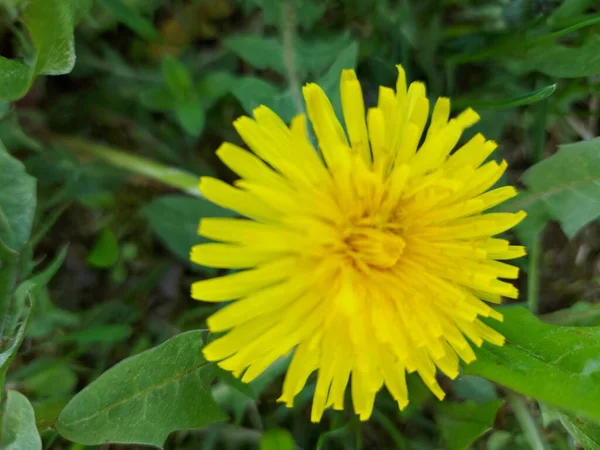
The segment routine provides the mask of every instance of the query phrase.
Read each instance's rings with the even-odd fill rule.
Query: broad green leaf
[[[257,107],[261,105],[267,106],[277,113],[284,121],[289,122],[297,112],[294,105],[292,94],[288,91],[281,92],[277,87],[268,82],[256,77],[242,77],[236,81],[232,91],[241,104],[244,110],[249,114]]]
[[[502,347],[486,344],[476,350],[477,359],[465,367],[466,373],[483,377],[528,396],[597,420],[600,419],[600,391],[598,387],[600,380],[600,327],[561,327],[544,324],[524,308],[518,307],[502,308],[504,322],[489,321],[489,324],[506,337],[506,343]]]
[[[112,267],[118,261],[119,255],[119,248],[117,239],[113,232],[107,228],[102,231],[102,232],[88,255],[87,262],[96,267],[105,268]]]
[[[161,39],[160,35],[154,27],[151,21],[142,15],[139,10],[131,6],[126,2],[122,0],[101,0],[101,2],[112,14],[118,21],[124,24],[135,32],[141,37],[149,41],[156,41]]]
[[[215,205],[203,199],[196,199],[180,195],[169,195],[155,199],[143,208],[142,213],[149,222],[151,228],[171,251],[185,261],[189,261],[189,254],[193,245],[208,241],[196,234],[201,217],[233,217],[235,213]]]
[[[28,240],[30,236],[36,205],[36,184],[35,179],[27,174],[22,163],[8,154],[0,141],[0,242],[13,251],[20,252]]]
[[[210,385],[214,377],[214,366],[203,359],[204,331],[193,331],[181,334],[152,349],[126,359],[107,371],[73,398],[59,416],[56,428],[61,435],[74,442],[85,445],[99,445],[107,443],[143,444],[161,447],[169,434],[174,430],[200,428],[211,423],[225,420],[226,416],[220,411],[210,395]]]
[[[594,34],[590,34],[588,38],[578,47],[569,47],[555,43],[546,45],[538,45],[529,50],[519,65],[521,69],[538,71],[550,76],[560,78],[576,78],[597,75],[600,71],[600,52],[597,51],[600,46],[600,35]]]
[[[600,422],[591,420],[587,418],[578,416],[568,411],[556,411],[561,422],[566,429],[585,450],[600,450]]]
[[[548,97],[553,94],[556,88],[556,83],[531,92],[509,99],[479,99],[475,98],[471,99],[465,98],[460,98],[453,102],[453,108],[471,107],[475,109],[489,109],[512,108],[532,104],[540,101]]]
[[[30,0],[23,13],[21,20],[28,30],[35,50],[31,63],[27,64],[0,57],[0,99],[15,100],[25,95],[37,74],[58,75],[68,73],[73,69],[75,63],[74,28],[77,21],[89,7],[92,2],[76,0]]]
[[[42,450],[42,442],[36,426],[34,410],[29,401],[25,396],[18,392],[10,389],[7,393],[7,397],[2,419],[2,428],[0,431],[0,449],[5,450]]]
[[[578,15],[584,12],[586,8],[587,8],[596,2],[596,0],[564,0],[560,6],[555,10],[549,18],[548,21],[550,24],[559,23],[571,20]]]
[[[260,70],[268,69],[273,70],[279,73],[284,73],[285,71],[283,52],[283,48],[278,39],[265,37],[257,35],[239,35],[225,39],[223,43],[224,47],[230,50],[253,67]]]
[[[259,446],[260,450],[294,450],[295,446],[293,438],[289,431],[283,429],[277,428],[279,429],[271,429],[266,431],[261,438]]]
[[[454,380],[453,385],[453,393],[459,398],[466,400],[470,400],[481,403],[490,402],[498,398],[494,384],[483,378],[472,376],[463,376]]]
[[[464,403],[453,403],[449,402],[441,403],[437,406],[437,421],[448,450],[465,450],[482,434],[492,426],[497,412],[503,402],[502,400],[494,400],[487,403],[466,402]]]
[[[522,177],[529,190],[502,208],[513,210],[524,209],[529,212],[533,212],[533,218],[525,219],[523,225],[537,229],[543,224],[545,218],[553,219],[559,221],[563,230],[569,237],[573,237],[582,227],[600,215],[600,138],[560,146],[560,151],[530,168]]]

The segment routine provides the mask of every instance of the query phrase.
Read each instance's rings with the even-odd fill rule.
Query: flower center
[[[398,261],[403,252],[405,245],[405,241],[397,234],[389,230],[378,228],[371,226],[350,227],[346,232],[344,240],[349,255],[358,265],[365,264],[377,268],[385,269],[394,266]]]

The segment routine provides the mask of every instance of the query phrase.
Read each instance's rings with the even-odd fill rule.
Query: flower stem
[[[156,162],[121,150],[74,137],[59,136],[54,138],[54,142],[65,146],[76,152],[85,153],[103,160],[111,165],[160,182],[194,196],[201,197],[198,187],[199,177],[186,171],[176,168],[160,164]]]
[[[537,425],[528,408],[523,398],[519,395],[511,392],[507,396],[508,402],[513,412],[523,431],[525,437],[532,450],[546,450],[546,447],[539,432]]]
[[[302,99],[299,80],[296,65],[296,53],[294,47],[294,37],[296,29],[296,23],[295,8],[293,0],[286,0],[282,2],[282,21],[281,28],[282,32],[283,52],[284,65],[286,70],[289,86],[297,113],[299,114],[304,113],[304,109]]]

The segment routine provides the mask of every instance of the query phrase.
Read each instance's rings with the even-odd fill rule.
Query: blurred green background
[[[79,3],[66,24],[48,0],[42,30],[36,41],[35,24],[23,27],[24,0],[1,0],[0,5],[0,54],[7,58],[41,61],[57,38],[62,60],[47,62],[30,86],[0,64],[0,139],[38,181],[38,208],[35,216],[33,266],[46,265],[68,244],[64,263],[48,286],[38,286],[25,340],[7,378],[7,386],[26,394],[33,404],[45,449],[136,449],[136,445],[85,446],[68,442],[52,428],[60,411],[73,395],[117,362],[148,349],[183,331],[201,329],[215,307],[189,299],[191,281],[217,273],[188,263],[189,248],[202,240],[195,235],[200,217],[233,214],[202,201],[196,189],[197,177],[209,174],[231,181],[234,177],[213,155],[222,140],[241,143],[230,123],[262,103],[271,107],[287,121],[303,109],[299,90],[306,81],[318,81],[339,108],[339,76],[342,69],[356,67],[367,104],[375,104],[378,86],[395,84],[395,63],[402,63],[410,80],[425,80],[431,98],[450,95],[455,112],[472,105],[483,118],[467,135],[480,131],[501,144],[496,156],[510,162],[507,180],[522,187],[520,176],[532,165],[554,154],[561,145],[597,137],[600,107],[600,8],[597,0],[396,0],[101,0]],[[372,420],[361,424],[350,412],[327,412],[321,424],[309,423],[312,381],[291,410],[277,403],[286,361],[277,364],[248,389],[221,374],[212,385],[212,396],[231,419],[199,430],[173,432],[164,448],[185,450],[236,449],[465,449],[516,450],[533,448],[523,429],[522,413],[528,414],[549,450],[581,448],[552,415],[481,378],[470,376],[441,380],[450,400],[440,405],[417,378],[409,378],[410,406],[401,413],[387,393],[379,394]],[[530,256],[518,261],[524,273],[517,282],[523,299],[549,323],[580,325],[600,325],[600,229],[594,212],[584,218],[543,211],[525,195],[529,217],[510,238],[528,245]],[[559,177],[564,165],[525,180],[533,193],[546,177]]]

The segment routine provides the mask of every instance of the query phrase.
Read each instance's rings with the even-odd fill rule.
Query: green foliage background
[[[600,137],[600,7],[596,0],[398,0],[0,0],[0,450],[136,449],[150,446],[184,450],[392,449],[413,450],[446,449],[600,449]],[[528,217],[509,237],[526,245],[530,256],[522,259],[521,304],[503,306],[504,324],[492,324],[508,338],[505,348],[483,346],[457,380],[440,379],[449,397],[440,404],[416,377],[408,377],[411,405],[401,413],[386,391],[378,396],[372,419],[361,424],[350,411],[327,412],[320,425],[309,422],[313,379],[290,410],[276,402],[288,360],[281,360],[248,386],[203,359],[201,349],[207,339],[204,321],[216,308],[189,299],[191,281],[218,273],[191,265],[187,260],[201,216],[232,216],[199,197],[198,176],[210,174],[231,182],[233,175],[216,160],[213,152],[222,141],[240,142],[230,122],[263,103],[288,120],[303,109],[299,88],[309,80],[323,86],[339,113],[339,75],[343,68],[356,68],[368,103],[375,103],[378,85],[394,85],[396,63],[402,63],[411,80],[425,80],[431,97],[451,96],[455,113],[470,105],[480,111],[483,120],[469,133],[480,132],[500,143],[499,157],[511,163],[506,180],[521,186],[521,194],[501,209],[528,211]]]

